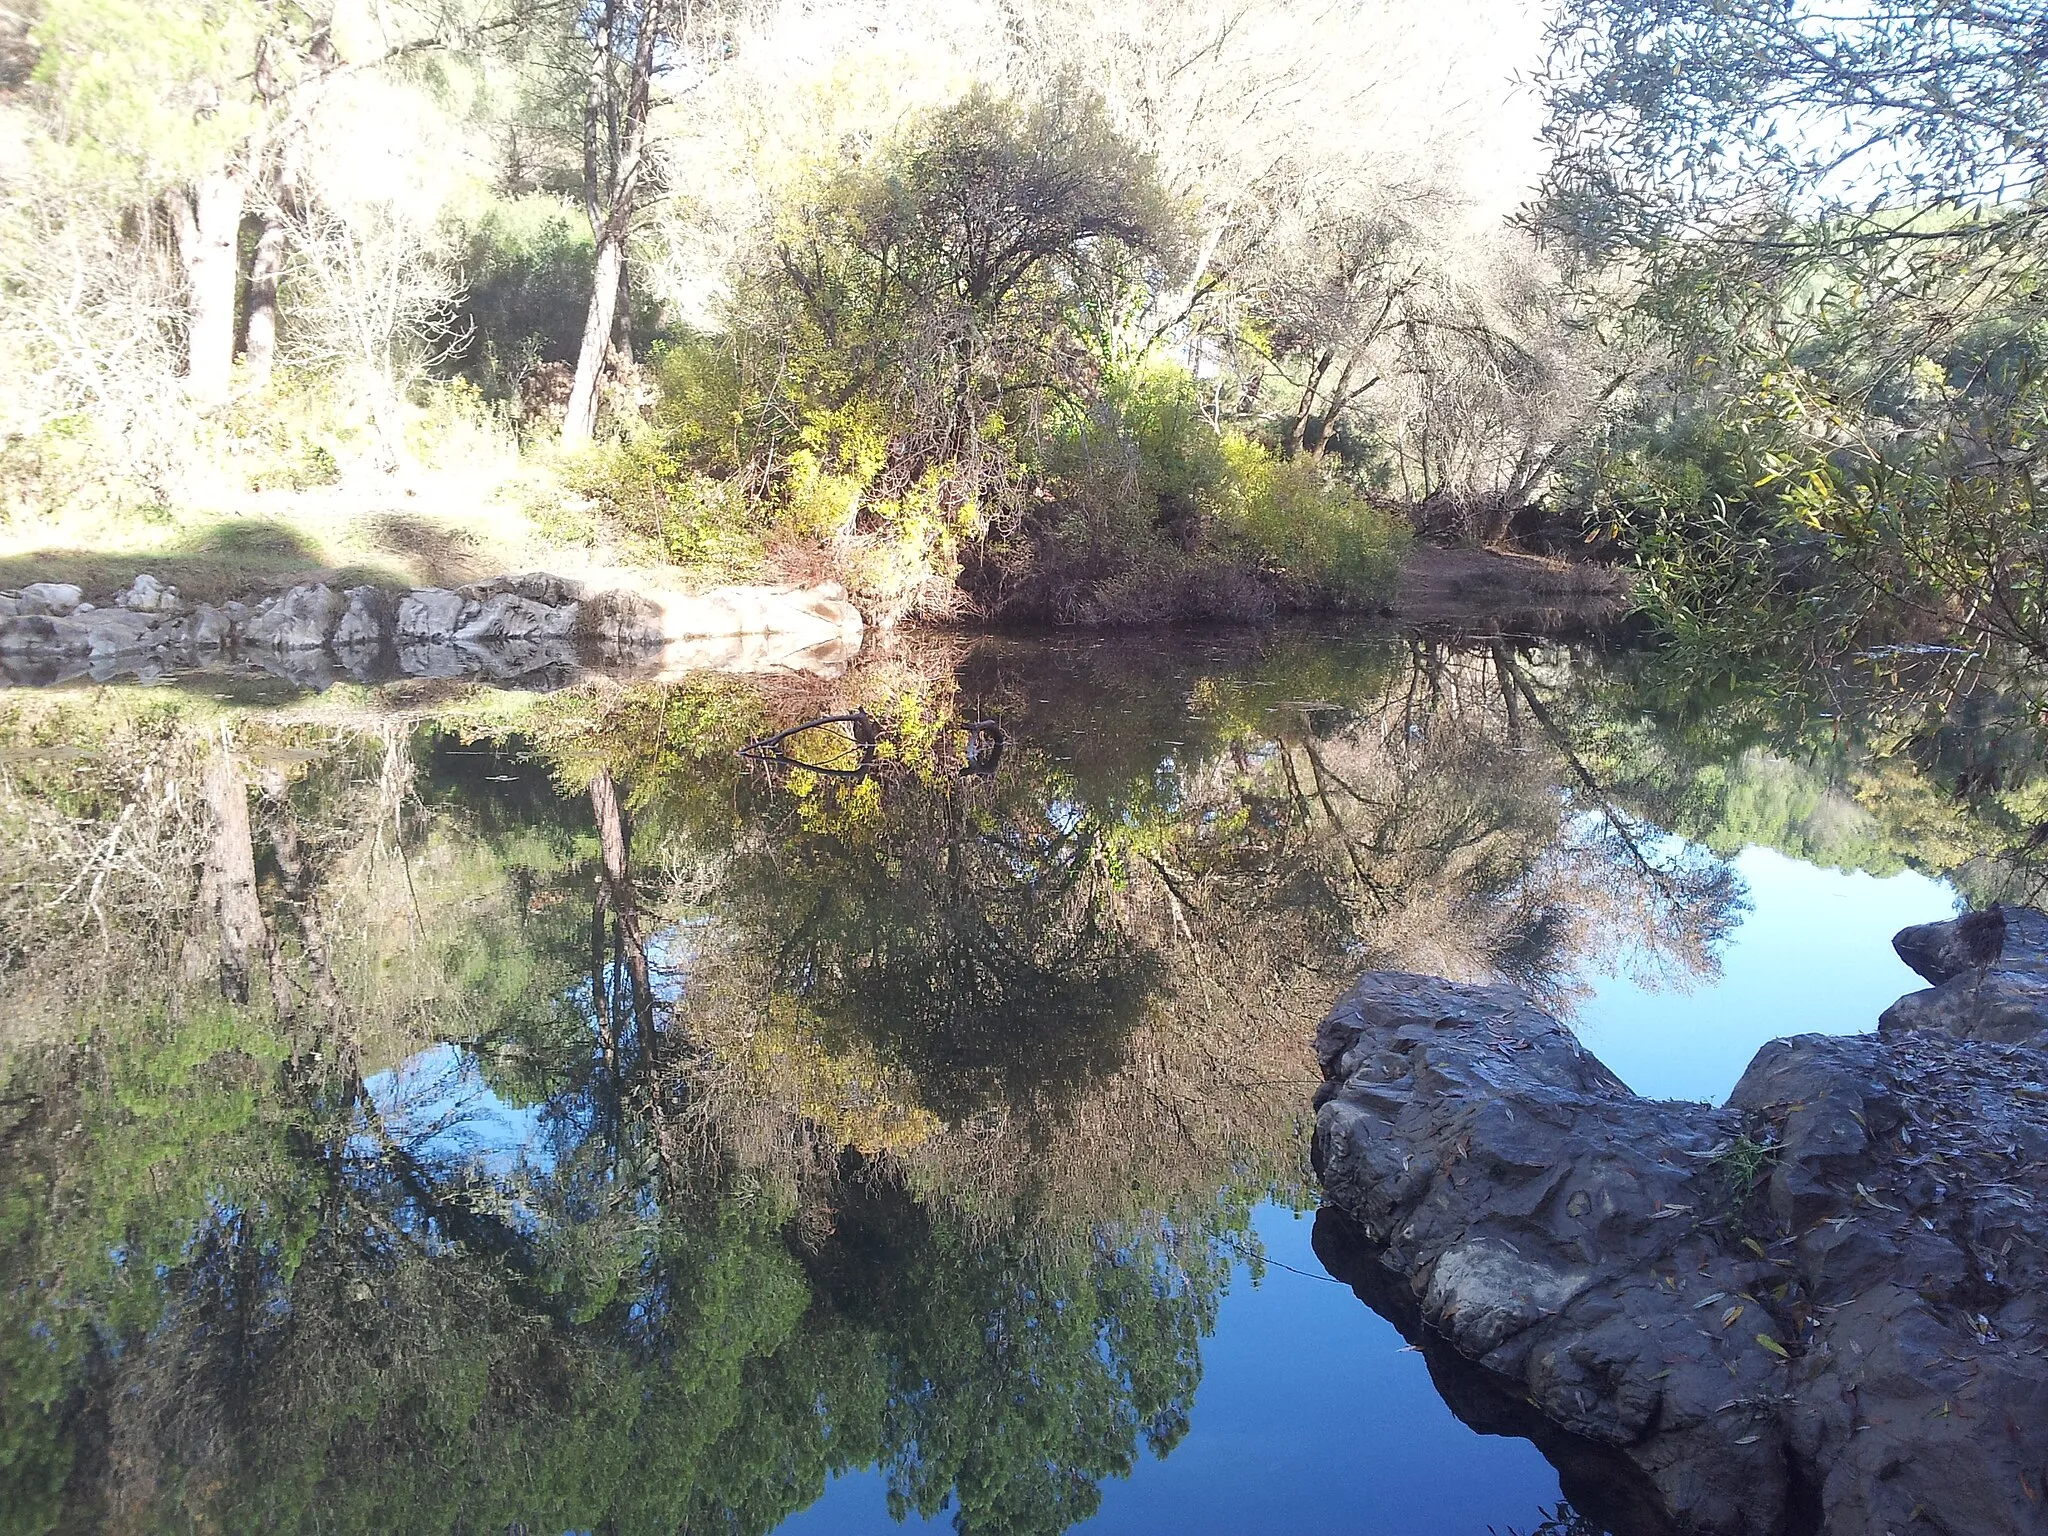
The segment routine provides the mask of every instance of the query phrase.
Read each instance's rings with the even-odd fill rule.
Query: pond
[[[1861,1031],[1914,980],[1887,945],[1896,927],[2033,890],[2039,717],[1940,653],[1713,681],[1600,644],[1322,627],[1101,639],[920,637],[877,649],[837,676],[582,683],[548,694],[422,682],[304,691],[200,675],[123,688],[0,692],[0,1006],[0,1530],[613,1531],[1591,1531],[1533,1445],[1461,1424],[1418,1353],[1316,1260],[1308,1147],[1315,1021],[1361,970],[1390,967],[1526,987],[1642,1093],[1715,1100],[1777,1034]]]

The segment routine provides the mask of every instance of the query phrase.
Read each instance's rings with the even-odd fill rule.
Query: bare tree
[[[1403,488],[1411,502],[1442,502],[1471,525],[1448,530],[1484,543],[1504,531],[1507,518],[1537,497],[1568,454],[1622,407],[1656,359],[1641,347],[1599,324],[1598,295],[1568,281],[1555,262],[1518,231],[1501,231],[1458,264],[1438,267],[1385,347],[1393,387],[1383,418],[1393,440]]]
[[[454,317],[463,286],[438,225],[439,193],[433,186],[408,185],[400,163],[373,185],[315,178],[282,214],[291,252],[284,276],[297,313],[288,339],[292,358],[303,365],[336,367],[356,386],[377,436],[382,468],[394,467],[405,459],[402,410],[407,385],[457,351],[462,340]],[[338,164],[333,145],[320,158],[331,170]]]
[[[47,185],[10,186],[0,210],[0,367],[10,386],[0,393],[0,436],[32,441],[61,421],[90,421],[112,457],[106,466],[137,480],[162,497],[172,494],[186,467],[181,449],[189,440],[193,414],[179,378],[180,276],[178,253],[162,221],[138,220],[124,229],[116,209],[94,194]]]

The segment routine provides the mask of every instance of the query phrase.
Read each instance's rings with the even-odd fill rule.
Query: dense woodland
[[[2040,33],[2027,7],[1881,0],[1849,18],[1801,5],[1596,4],[1543,13],[1476,0],[1423,9],[1385,0],[981,0],[968,4],[711,0],[34,0],[0,18],[0,483],[12,549],[76,544],[85,515],[169,529],[321,492],[369,508],[431,470],[509,490],[464,515],[516,506],[552,538],[718,577],[839,575],[871,615],[1126,622],[1379,603],[1409,538],[1526,545],[1641,566],[1640,607],[1674,634],[1752,634],[1757,610],[1821,634],[1881,619],[2048,639],[2037,583],[2044,82]]]

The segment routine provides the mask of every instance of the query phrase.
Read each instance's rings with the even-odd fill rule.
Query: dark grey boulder
[[[1905,928],[1893,940],[1895,950],[1908,965],[1935,986],[1902,997],[1880,1017],[1881,1033],[1936,1032],[1959,1038],[2024,1043],[2038,1041],[2048,1029],[2048,917],[2033,909],[1995,906],[1948,921]]]
[[[159,642],[166,622],[175,626],[175,620],[163,621],[150,612],[133,612],[119,608],[85,610],[81,608],[68,619],[57,622],[77,626],[84,632],[87,654],[98,661],[150,649]]]
[[[481,604],[498,595],[511,595],[544,607],[563,607],[580,602],[586,594],[582,583],[545,572],[529,572],[520,574],[503,576],[465,586],[460,590],[464,597]]]
[[[42,656],[57,657],[88,654],[89,642],[82,627],[66,619],[37,612],[20,614],[0,619],[0,654],[19,656]]]
[[[181,638],[183,645],[195,651],[216,651],[233,645],[236,633],[234,622],[224,610],[203,603],[196,606],[184,626]]]
[[[1931,1033],[1783,1039],[1763,1048],[1724,1107],[1644,1100],[1631,1093],[1559,1023],[1517,992],[1379,972],[1365,977],[1322,1023],[1315,1165],[1361,1252],[1413,1312],[1409,1322],[1505,1398],[1532,1411],[1591,1467],[1606,1466],[1615,1530],[1745,1536],[1938,1530],[1992,1534],[2048,1530],[2048,1233],[2048,1051]]]
[[[466,616],[475,612],[480,605],[458,593],[436,588],[411,590],[398,601],[395,633],[400,642],[437,642],[449,640],[461,626]]]
[[[478,643],[567,639],[575,632],[580,609],[574,601],[562,607],[552,607],[512,592],[500,592],[489,596],[455,633],[457,640]]]
[[[149,650],[156,642],[159,621],[155,615],[135,613],[122,609],[74,609],[66,614],[26,614],[0,619],[0,653],[56,658],[79,657],[106,659]]]

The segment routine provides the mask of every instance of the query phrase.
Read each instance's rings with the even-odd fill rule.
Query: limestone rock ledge
[[[559,681],[589,667],[656,679],[698,670],[833,673],[857,654],[863,640],[863,618],[840,587],[731,586],[696,593],[664,585],[657,577],[622,574],[618,583],[594,589],[548,573],[527,573],[461,587],[388,591],[368,586],[339,591],[318,581],[219,605],[189,604],[148,574],[103,606],[88,602],[76,586],[41,582],[0,596],[0,681],[39,685],[83,675],[98,680],[237,662],[254,665],[315,687],[344,674],[354,678],[481,676],[498,682]]]
[[[1537,1444],[1612,1506],[1616,1531],[1735,1536],[1942,1531],[1988,1536],[2048,1530],[2048,1080],[2048,1035],[1992,1040],[1906,1027],[1857,1037],[1794,1036],[1763,1047],[1723,1107],[1637,1098],[1560,1024],[1518,992],[1395,973],[1369,973],[1320,1025],[1315,1163],[1337,1212],[1317,1233],[1366,1300],[1423,1339],[1440,1379],[1453,1364],[1465,1391],[1538,1418]]]

